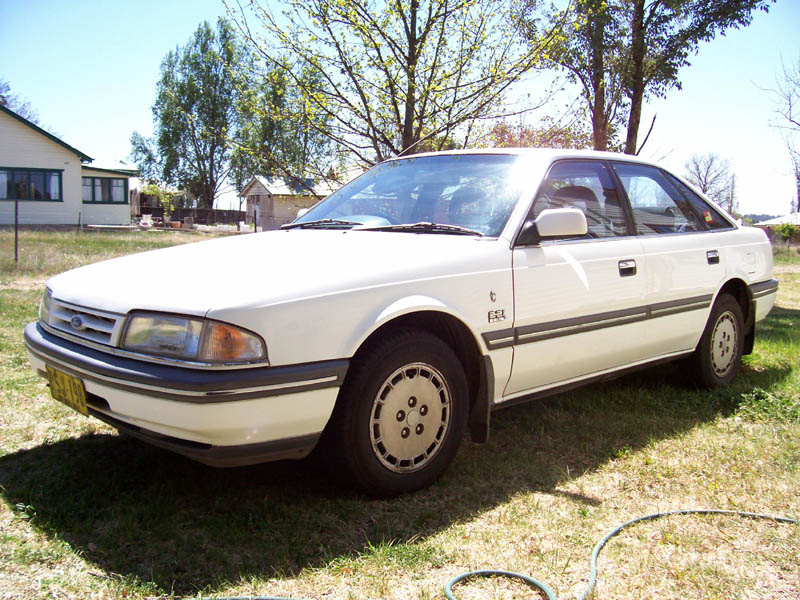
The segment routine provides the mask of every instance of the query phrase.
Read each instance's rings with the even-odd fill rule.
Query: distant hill
[[[745,214],[742,219],[749,219],[753,223],[757,223],[778,217],[781,215],[759,214]]]

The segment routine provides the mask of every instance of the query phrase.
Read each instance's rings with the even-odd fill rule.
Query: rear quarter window
[[[684,197],[691,207],[707,228],[712,230],[731,229],[735,226],[727,220],[722,214],[683,183],[672,175],[668,175],[670,179],[678,190]]]
[[[688,200],[678,191],[670,178],[658,168],[652,166],[625,162],[614,162],[613,166],[623,185],[630,201],[636,227],[637,235],[656,235],[704,231],[706,226],[689,204]]]

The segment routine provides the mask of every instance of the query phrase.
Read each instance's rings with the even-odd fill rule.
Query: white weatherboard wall
[[[98,225],[128,225],[131,221],[131,213],[128,186],[129,182],[129,178],[120,174],[113,174],[106,171],[92,169],[90,165],[84,165],[82,169],[82,177],[92,177],[112,179],[126,179],[125,204],[83,204],[82,211],[82,222],[85,224]],[[82,187],[81,189],[81,200],[82,198]]]
[[[79,156],[7,114],[0,112],[0,167],[15,167],[33,169],[47,169],[62,170],[62,201],[19,201],[19,223],[36,225],[51,224],[77,224],[79,213],[82,209],[81,182],[81,162]],[[14,201],[0,201],[0,224],[14,224]]]

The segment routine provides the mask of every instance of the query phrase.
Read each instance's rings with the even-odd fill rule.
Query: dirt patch
[[[800,273],[800,264],[790,264],[788,265],[774,265],[773,270],[774,274],[791,273]]]
[[[11,290],[28,291],[38,289],[44,289],[46,282],[48,278],[39,278],[35,279],[25,279],[8,282],[9,281],[0,281],[0,290]]]

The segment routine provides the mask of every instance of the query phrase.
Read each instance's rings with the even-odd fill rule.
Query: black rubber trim
[[[93,409],[89,408],[90,415],[133,437],[155,446],[180,454],[202,463],[217,467],[233,467],[286,459],[301,459],[308,455],[317,443],[321,434],[313,434],[260,443],[232,446],[216,446],[164,435],[129,424]]]
[[[655,318],[702,308],[706,308],[710,306],[714,296],[709,294],[695,297],[665,302],[653,304],[647,307],[648,313],[648,318]]]
[[[584,316],[558,320],[509,329],[493,331],[481,334],[490,351],[510,346],[536,342],[636,322],[709,307],[713,299],[713,295],[703,295],[694,297]]]
[[[123,390],[190,403],[214,403],[280,395],[331,387],[341,387],[350,361],[344,359],[276,367],[261,367],[212,371],[157,364],[112,355],[77,344],[48,333],[36,323],[30,323],[25,327],[24,338],[27,349],[44,361],[79,377]],[[163,390],[143,389],[142,385],[158,387]],[[249,389],[276,386],[272,389]],[[329,378],[326,382],[313,381]]]
[[[484,443],[488,441],[490,432],[490,418],[494,396],[495,379],[493,365],[490,357],[486,356],[482,356],[482,366],[479,386],[470,410],[469,423],[471,439],[473,443]]]
[[[482,336],[487,346],[492,350],[512,346],[516,343],[516,338],[515,329],[511,328],[484,333]]]
[[[748,286],[749,291],[754,299],[760,298],[777,292],[779,284],[777,278],[765,281],[756,283]]]
[[[573,318],[564,319],[520,327],[516,328],[516,343],[521,344],[594,330],[642,320],[646,319],[648,314],[647,307],[643,306],[628,309],[624,309]]]

